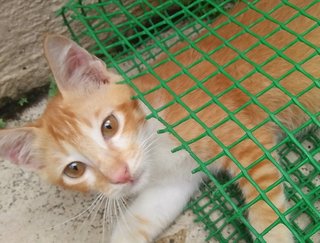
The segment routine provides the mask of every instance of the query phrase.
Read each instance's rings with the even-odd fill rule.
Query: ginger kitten
[[[157,131],[164,126],[155,119],[146,120],[147,108],[142,102],[130,98],[135,94],[128,85],[116,83],[123,78],[107,69],[103,62],[67,38],[57,35],[48,35],[44,43],[45,54],[58,86],[60,94],[52,99],[42,117],[25,127],[0,131],[0,155],[18,165],[34,170],[50,182],[72,190],[102,192],[107,197],[117,199],[132,198],[124,219],[119,219],[112,233],[111,243],[150,242],[176,218],[205,177],[203,173],[190,174],[197,165],[185,150],[171,154],[171,149],[179,145],[179,140],[168,134],[157,135]],[[207,166],[210,171],[225,170],[232,176],[238,176],[242,169],[249,168],[246,175],[237,181],[247,204],[259,197],[260,190],[265,190],[268,202],[273,204],[273,209],[261,198],[248,208],[248,220],[258,233],[263,233],[263,238],[268,242],[293,242],[293,236],[280,219],[270,231],[263,231],[279,218],[275,211],[286,212],[287,206],[282,184],[278,182],[282,176],[269,157],[280,132],[279,123],[292,130],[311,118],[298,107],[305,107],[311,115],[319,112],[320,96],[319,87],[314,85],[319,76],[319,62],[315,58],[301,65],[315,80],[301,74],[298,68],[292,71],[293,65],[277,57],[240,83],[233,83],[227,75],[239,79],[253,70],[253,66],[245,60],[248,58],[259,65],[273,55],[275,51],[261,43],[230,67],[222,66],[257,41],[254,36],[266,36],[276,23],[266,19],[250,30],[254,34],[235,39],[230,44],[240,52],[237,53],[227,45],[211,55],[206,54],[223,44],[222,40],[205,32],[187,50],[176,56],[176,60],[188,70],[188,74],[182,74],[165,84],[178,95],[190,88],[190,74],[201,81],[222,67],[223,71],[200,83],[198,88],[161,112],[159,119],[171,125],[188,116],[188,112],[178,105],[181,101],[194,110],[209,101],[203,90],[209,90],[213,98],[226,90],[231,89],[207,109],[193,114],[200,119],[201,125],[191,118],[173,128],[177,136],[187,142],[203,134],[202,138],[189,143],[189,149],[204,162],[223,152],[223,148],[211,138],[215,136],[229,153]],[[163,55],[158,60],[167,60],[153,70],[156,75],[149,73],[131,81],[143,92],[159,84],[157,76],[165,80],[181,71],[180,66]],[[296,105],[291,105],[276,114],[278,125],[274,123],[265,110],[261,109],[256,103],[272,113],[287,104],[292,99],[275,86],[263,94],[256,97],[255,101],[245,106],[250,100],[249,96],[236,86],[241,85],[248,93],[255,95],[267,88],[288,71],[292,72],[281,83],[291,94],[296,95],[307,87],[312,86],[310,90],[296,100]],[[309,46],[302,44],[283,53],[297,64],[316,50],[310,47],[319,45],[319,32],[314,31],[308,36]],[[146,96],[147,101],[155,107],[161,107],[174,99],[166,89],[162,88]],[[227,40],[243,28],[229,21],[223,28],[217,30],[217,34]],[[237,20],[248,27],[260,14],[252,9],[238,16]],[[276,50],[287,43],[287,32],[280,30],[274,40],[268,40]],[[263,11],[269,11],[278,1],[259,1],[254,7]],[[312,22],[304,24],[293,24],[287,28],[299,33],[311,26]],[[279,10],[272,18],[284,22],[291,9]],[[187,43],[180,43],[169,51],[173,54],[186,47]],[[218,124],[232,113],[232,118],[208,132],[204,129]],[[317,18],[320,8],[318,3],[310,14]],[[235,14],[244,7],[245,3],[239,3],[231,13]],[[226,20],[226,17],[220,17],[212,27]],[[244,127],[239,127],[232,119],[238,119]],[[202,58],[204,56],[215,61],[216,65]],[[192,68],[187,67],[198,60],[199,64]],[[294,4],[303,5],[304,0],[299,0]],[[258,184],[259,190],[252,185],[252,181]],[[231,112],[227,115],[221,105]],[[243,106],[241,112],[231,113]],[[243,136],[243,141],[236,143]],[[267,189],[276,184],[272,190]],[[263,126],[256,128],[263,122]]]

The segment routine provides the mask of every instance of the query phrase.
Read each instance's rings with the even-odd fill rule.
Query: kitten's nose
[[[110,179],[111,183],[116,184],[124,184],[132,181],[133,180],[130,173],[129,169],[127,165],[125,165],[114,171]]]

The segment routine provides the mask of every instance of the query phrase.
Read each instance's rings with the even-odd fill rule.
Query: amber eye
[[[114,115],[109,115],[104,121],[101,128],[101,131],[104,138],[108,139],[115,135],[117,131],[119,126],[118,121]]]
[[[86,165],[84,163],[77,161],[76,161],[67,165],[65,169],[64,170],[64,174],[71,178],[77,178],[81,177],[84,173],[86,169]]]

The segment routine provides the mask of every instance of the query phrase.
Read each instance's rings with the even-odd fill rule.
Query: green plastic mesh
[[[263,241],[262,236],[278,223],[282,221],[291,231],[298,242],[317,242],[320,238],[320,214],[319,210],[320,204],[320,165],[319,112],[312,116],[299,102],[299,98],[311,89],[320,87],[319,77],[315,77],[298,67],[319,54],[319,48],[308,41],[307,35],[319,27],[320,22],[308,14],[308,10],[320,1],[306,1],[305,6],[300,8],[285,0],[281,1],[266,13],[254,7],[258,1],[246,2],[248,6],[234,16],[228,15],[228,9],[234,5],[234,1],[228,0],[206,1],[202,0],[168,1],[163,0],[112,1],[80,1],[72,0],[59,11],[74,40],[105,61],[109,67],[116,69],[136,92],[138,98],[148,106],[151,111],[147,118],[158,118],[166,127],[158,133],[168,132],[176,136],[181,145],[171,150],[175,152],[184,149],[197,161],[198,165],[192,173],[206,173],[209,179],[203,186],[200,194],[192,199],[188,206],[195,213],[198,222],[202,222],[208,233],[207,241],[214,238],[220,242],[252,242],[250,231],[257,237],[257,241]],[[269,150],[260,146],[266,155],[277,167],[283,175],[278,184],[284,182],[287,196],[291,205],[284,215],[279,214],[279,219],[259,235],[245,217],[247,208],[256,202],[259,198],[245,205],[240,192],[235,183],[241,177],[248,177],[247,168],[243,168],[229,151],[232,147],[241,142],[241,138],[233,144],[225,146],[211,131],[229,120],[235,121],[245,132],[247,137],[258,143],[252,134],[256,129],[271,121],[277,124],[287,135],[277,146]],[[220,94],[213,96],[203,85],[206,80],[196,80],[176,59],[168,50],[172,46],[184,40],[203,55],[203,60],[208,60],[218,67],[211,77],[223,72],[234,84]],[[194,141],[201,139],[203,135],[190,141],[184,141],[175,131],[175,127],[189,119],[193,119],[199,123],[216,143],[222,147],[223,151],[207,161],[202,161],[189,148]],[[202,29],[208,29],[210,35],[215,35],[221,39],[218,32],[227,22],[223,22],[216,26],[214,30],[208,28],[208,24],[214,21],[220,14],[228,16],[228,21],[243,27],[239,33],[229,39],[222,39],[225,43],[209,53],[203,53],[195,44],[203,38],[195,39]],[[310,120],[291,132],[276,119],[276,115],[292,104],[296,105],[310,116]],[[250,31],[250,27],[238,22],[236,17],[242,13],[253,10],[259,12],[261,16],[251,25],[253,26],[267,18],[277,25],[267,36],[261,37]],[[249,104],[257,104],[269,114],[268,118],[250,130],[242,125],[237,119],[237,114]],[[159,54],[166,52],[170,59],[182,67],[181,72],[166,80],[162,80],[155,72],[152,63]],[[291,98],[291,102],[272,112],[258,102],[258,98],[276,86]],[[213,176],[206,166],[222,156],[229,156],[243,171],[233,179],[226,174],[222,173]],[[296,69],[311,79],[310,85],[298,94],[293,95],[281,85],[281,81],[291,74]],[[218,99],[235,87],[240,89],[251,98],[248,103],[234,111],[229,111]],[[228,115],[225,119],[209,128],[197,118],[196,114],[214,103],[219,105]],[[256,72],[260,72],[272,81],[272,85],[253,96],[240,84]],[[261,68],[279,56],[292,64],[293,68],[278,79],[273,79]],[[284,55],[299,39],[314,50],[301,63],[295,63]],[[174,103],[179,104],[188,112],[187,116],[173,124],[169,124],[157,114]],[[146,96],[161,87],[167,89],[174,99],[163,107],[152,107],[147,101]],[[183,97],[200,88],[212,99],[194,111],[183,102]],[[255,68],[246,75],[237,80],[226,72],[224,68],[243,58]],[[276,53],[259,65],[247,58],[246,55],[260,43],[264,43]],[[159,86],[147,91],[140,91],[130,79],[149,72],[159,79]],[[194,85],[183,94],[175,94],[169,87],[170,81],[181,74],[186,74],[194,81]],[[225,45],[233,49],[238,55],[228,63],[219,66],[215,61],[207,57],[218,51]],[[244,50],[239,50],[231,44],[233,40],[246,32],[255,36],[260,41]],[[301,16],[311,19],[317,24],[298,35],[286,26],[293,21],[298,21]],[[265,40],[274,37],[281,28],[295,37],[286,45],[278,49]],[[288,16],[286,22],[280,22],[270,16],[285,5],[296,10],[292,16]],[[273,150],[280,154],[280,164],[270,157]],[[259,190],[262,198],[268,202],[265,193],[273,188],[275,184],[265,191]],[[314,130],[304,129],[313,124]],[[187,67],[190,69],[202,60]],[[187,51],[188,46],[179,52]],[[254,160],[253,165],[260,162]],[[251,178],[251,184],[256,185]]]

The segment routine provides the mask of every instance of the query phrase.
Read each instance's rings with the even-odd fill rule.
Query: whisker
[[[67,224],[67,223],[76,219],[80,217],[90,210],[91,208],[95,206],[95,205],[102,195],[102,193],[99,193],[98,195],[93,201],[88,208],[82,211],[73,217],[69,219],[68,219],[65,221],[56,225],[46,228],[45,230],[53,229],[60,226]]]
[[[106,230],[111,231],[113,226],[115,214],[117,214],[115,210],[115,204],[116,200],[109,198],[106,197],[106,202],[104,207],[103,218],[102,238],[102,242],[104,242],[105,238]]]
[[[141,142],[141,146],[145,148],[146,147],[150,146],[154,143],[160,138],[154,135],[156,134],[152,134],[146,138],[143,138],[145,139]]]
[[[99,203],[98,201],[96,208],[95,206],[95,210],[92,210],[91,213],[90,213],[91,215],[93,211],[95,211],[93,216],[92,218],[90,214],[90,216],[91,218],[89,225],[90,226],[92,226],[94,223],[94,221],[97,215],[100,210],[101,206],[102,206],[105,199],[104,195],[101,195],[103,196],[99,199]],[[85,231],[87,232],[86,236],[87,238],[85,239],[88,239],[88,236],[89,230]]]
[[[106,198],[103,194],[103,198],[102,196],[98,207],[97,208],[97,209],[94,214],[90,222],[90,225],[93,225],[93,223],[100,209],[103,204],[104,200],[106,200]]]
[[[144,135],[144,133],[140,133],[138,136],[138,141],[142,141],[140,143],[142,147],[146,145],[151,139],[151,141],[156,140],[154,139],[155,135],[155,134],[152,133],[147,137],[142,136]],[[157,140],[157,137],[156,138]]]
[[[150,150],[148,151],[150,151],[155,143],[157,142],[157,139],[155,139],[146,144],[142,144],[142,147],[144,151]]]
[[[127,217],[132,215],[129,212],[129,216],[128,213],[129,211],[127,209],[124,202],[123,198],[120,198],[119,202],[118,200],[117,202],[120,214],[121,220],[123,221],[126,228],[129,233],[131,230],[127,221]]]
[[[108,226],[109,230],[112,230],[113,224],[113,217],[112,213],[110,200],[108,199],[109,200],[107,210],[108,220],[109,218],[108,222]]]
[[[89,210],[89,214],[88,215],[81,224],[77,231],[77,235],[79,235],[83,228],[88,222],[92,214],[92,213],[97,206],[101,204],[101,201],[103,201],[103,194],[100,194],[98,202]]]
[[[121,197],[119,201],[118,200],[118,204],[122,218],[122,220],[124,223],[125,227],[131,236],[132,237],[138,237],[131,234],[133,229],[129,226],[127,218],[128,219],[130,220],[130,218],[134,220],[134,215],[131,211],[129,207],[127,206],[127,202]],[[139,242],[139,239],[137,238],[135,238],[135,242]]]
[[[113,210],[115,214],[116,224],[120,223],[118,222],[122,219],[119,217],[119,209],[117,205],[118,205],[118,200],[114,199],[116,200],[113,200]],[[121,231],[124,232],[123,228],[120,228]],[[120,225],[121,225],[123,224],[118,224]]]
[[[117,201],[118,200],[113,200],[113,209],[115,214],[115,218],[117,222],[119,218],[118,215],[118,209],[116,205]]]
[[[103,222],[102,237],[102,241],[100,242],[104,243],[105,235],[105,231],[106,215],[106,208],[107,208],[109,203],[109,199],[107,198],[106,197],[105,203],[103,215]]]
[[[120,200],[123,207],[126,213],[130,215],[129,216],[133,217],[133,215],[129,207],[128,206],[127,201],[122,197],[121,196]]]

